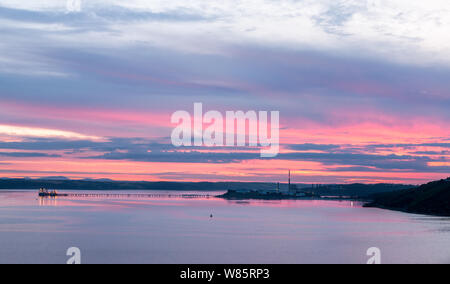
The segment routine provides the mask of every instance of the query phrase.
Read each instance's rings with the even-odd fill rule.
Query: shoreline
[[[384,206],[380,204],[373,204],[371,201],[363,205],[364,208],[376,208],[386,210],[411,214],[427,216],[432,217],[445,217],[450,218],[450,214],[440,213],[423,212],[421,211],[409,210],[405,208],[398,208],[386,206]]]

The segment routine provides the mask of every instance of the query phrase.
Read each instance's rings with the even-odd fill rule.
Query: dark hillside
[[[388,193],[377,194],[372,196],[374,201],[366,205],[368,207],[377,207],[402,211],[421,214],[446,216],[450,216],[450,177],[445,180],[434,181],[416,188],[415,188]]]

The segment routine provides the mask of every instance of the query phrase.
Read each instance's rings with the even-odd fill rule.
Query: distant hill
[[[51,178],[29,179],[14,179],[6,178],[0,179],[0,189],[31,189],[36,190],[42,187],[49,189],[66,190],[174,190],[197,191],[220,191],[250,189],[253,190],[264,190],[275,189],[277,185],[273,183],[253,183],[231,182],[201,182],[197,183],[189,182],[148,182],[116,181],[105,179],[93,179],[73,180],[63,177],[49,177]],[[296,186],[310,192],[314,192],[316,195],[358,198],[364,198],[375,193],[391,192],[412,187],[405,185],[383,184],[363,184],[329,185],[315,186],[304,184],[296,184]],[[285,183],[280,185],[280,190],[288,190],[288,185]]]
[[[72,180],[61,177],[52,177],[48,179],[0,179],[0,189],[31,189],[36,190],[42,187],[49,189],[66,190],[174,190],[197,191],[225,191],[231,189],[253,188],[258,190],[275,188],[276,184],[264,183],[250,183],[220,182],[216,183],[210,182],[201,182],[197,183],[189,182],[149,182],[141,181],[137,182],[129,181],[116,181],[105,179],[96,179]]]
[[[372,196],[373,201],[365,206],[369,207],[376,207],[420,214],[446,216],[450,216],[450,177],[445,180],[434,181],[418,187],[389,193],[377,194]]]
[[[69,178],[62,176],[55,176],[51,177],[39,178],[39,180],[70,180]]]
[[[346,184],[324,185],[320,185],[310,186],[307,188],[303,187],[306,191],[310,191],[316,195],[334,197],[346,197],[350,198],[365,199],[375,194],[382,193],[392,192],[407,189],[412,187],[411,185],[395,184],[366,184],[357,183],[353,184]]]

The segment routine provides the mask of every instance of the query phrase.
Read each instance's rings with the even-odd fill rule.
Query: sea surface
[[[450,263],[450,218],[423,216],[373,208],[363,208],[361,203],[348,201],[230,201],[212,197],[186,198],[172,195],[187,194],[198,194],[193,192],[141,191],[85,191],[80,193],[99,194],[95,196],[73,196],[53,198],[38,198],[36,191],[16,190],[0,190],[0,263],[66,263],[69,258],[66,253],[68,248],[75,247],[81,249],[81,263],[187,263],[191,264],[250,263],[364,263],[368,262],[367,250],[372,247],[381,249],[381,263]],[[133,194],[162,194],[159,196],[147,197]],[[221,192],[197,193],[215,196]],[[67,191],[66,193],[79,193],[80,191]]]

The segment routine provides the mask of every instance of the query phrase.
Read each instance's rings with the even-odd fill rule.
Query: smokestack
[[[291,172],[289,169],[288,187],[288,190],[290,193],[291,189]]]

